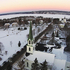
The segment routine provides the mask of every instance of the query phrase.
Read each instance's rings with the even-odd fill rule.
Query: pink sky
[[[70,11],[70,0],[0,0],[0,13],[4,13],[15,12],[19,12],[20,10],[20,12],[24,11],[28,11],[39,10],[59,10],[66,11]]]

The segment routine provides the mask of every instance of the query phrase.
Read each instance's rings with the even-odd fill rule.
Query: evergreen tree
[[[52,36],[52,43],[54,43],[54,36],[55,36],[53,31]]]
[[[53,31],[52,36],[53,38],[55,36]]]
[[[67,28],[67,25],[65,24],[64,28]]]
[[[19,40],[18,44],[19,48],[21,46],[21,42]]]
[[[66,51],[70,51],[70,36],[69,34],[66,38],[66,44],[67,46],[63,49]]]
[[[32,63],[31,67],[32,65],[32,69],[30,70],[39,70],[39,66],[37,58],[34,60],[34,63]]]
[[[48,70],[48,66],[46,60],[42,63],[41,64],[41,70]]]
[[[56,36],[57,37],[59,37],[58,30]]]

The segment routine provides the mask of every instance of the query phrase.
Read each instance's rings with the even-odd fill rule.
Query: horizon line
[[[20,12],[20,13],[25,12],[29,12],[40,11],[54,11],[65,12],[70,12],[70,11],[60,10],[31,10],[29,11],[16,11],[12,12],[0,13],[0,15],[5,14],[15,14],[16,12],[16,14]]]

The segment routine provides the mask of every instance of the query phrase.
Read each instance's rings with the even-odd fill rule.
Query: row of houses
[[[5,23],[4,26],[6,28],[12,27],[16,27],[19,26],[17,22],[13,22],[12,24],[8,23]]]

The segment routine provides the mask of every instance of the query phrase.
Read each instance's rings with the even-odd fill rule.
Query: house
[[[43,20],[38,21],[41,23],[39,24],[43,24]]]
[[[52,70],[65,70],[66,62],[67,57],[66,56],[63,52],[64,48],[63,47],[59,49],[56,49],[54,48],[51,53],[46,52],[42,51],[44,52],[38,51],[37,50],[36,52],[35,47],[33,43],[32,29],[31,22],[30,24],[30,28],[28,40],[28,44],[27,47],[26,52],[30,54],[30,55],[27,56],[25,62],[25,66],[26,70],[31,70],[31,66],[35,59],[36,57],[38,61],[40,63],[38,64],[43,63],[43,61],[47,60],[45,61],[47,61],[49,66],[51,66],[51,68],[48,67],[48,70],[51,70],[52,67]],[[51,46],[52,46],[52,45],[51,44]]]
[[[4,27],[7,28],[9,28],[10,24],[11,23],[5,23]]]
[[[12,25],[12,27],[17,27],[18,25],[18,23],[17,22],[13,22]]]
[[[64,28],[65,24],[63,23],[58,25],[61,27],[59,28]]]
[[[63,22],[61,23],[66,23],[66,18],[65,17],[63,18],[59,18],[59,21]]]

